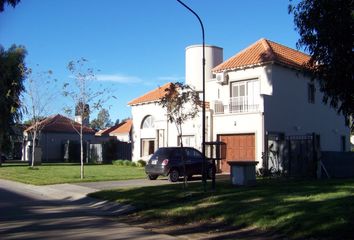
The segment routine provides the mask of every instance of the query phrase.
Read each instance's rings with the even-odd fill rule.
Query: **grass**
[[[120,180],[134,179],[145,178],[144,168],[127,166],[120,166],[107,164],[97,165],[84,165],[84,173],[85,177],[82,181],[80,178],[80,164],[69,164],[65,163],[61,164],[44,164],[37,166],[33,169],[29,168],[28,164],[5,164],[0,167],[0,178],[36,185],[42,185],[64,183],[87,182],[97,181]]]
[[[293,180],[260,180],[256,186],[250,187],[234,187],[228,181],[218,182],[216,192],[203,193],[201,184],[190,184],[187,192],[183,191],[181,185],[171,185],[104,191],[90,194],[94,197],[106,199],[136,206],[138,210],[139,217],[146,220],[157,220],[170,223],[181,224],[197,222],[215,222],[238,227],[254,227],[258,229],[283,235],[293,238],[308,238],[313,237],[318,238],[351,239],[354,235],[354,180],[297,181]]]

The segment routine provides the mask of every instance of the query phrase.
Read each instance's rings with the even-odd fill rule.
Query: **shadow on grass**
[[[218,183],[216,192],[203,193],[201,183],[191,183],[186,191],[182,190],[182,184],[98,192],[91,195],[94,197],[98,197],[133,205],[138,208],[138,214],[145,221],[163,221],[163,224],[180,225],[199,222],[202,229],[204,224],[216,224],[216,226],[233,227],[235,231],[239,229],[256,228],[261,232],[270,232],[295,238],[319,237],[347,239],[354,235],[353,225],[354,221],[354,180],[301,181],[275,180],[260,180],[256,186],[250,187],[235,187],[226,181]],[[209,230],[214,227],[204,227]]]

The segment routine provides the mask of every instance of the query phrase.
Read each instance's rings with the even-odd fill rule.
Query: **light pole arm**
[[[202,31],[203,47],[205,44],[205,38],[204,27],[202,22],[200,18],[196,12],[194,11],[184,3],[180,0],[177,0],[177,1],[191,12],[196,16],[201,26]]]

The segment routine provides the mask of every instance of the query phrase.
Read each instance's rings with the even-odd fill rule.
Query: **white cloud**
[[[142,79],[138,77],[133,76],[129,76],[120,74],[99,74],[95,76],[98,81],[107,81],[121,83],[138,83],[142,82]]]
[[[176,76],[161,76],[156,78],[160,81],[178,82],[183,81],[184,81],[184,77]]]

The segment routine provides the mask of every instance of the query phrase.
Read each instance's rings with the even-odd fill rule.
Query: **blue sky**
[[[69,61],[83,57],[89,60],[92,67],[99,70],[97,84],[102,84],[112,90],[117,99],[111,99],[106,105],[110,112],[111,120],[121,119],[131,116],[131,110],[126,104],[131,100],[169,81],[184,81],[185,70],[184,63],[185,48],[190,45],[201,43],[201,30],[196,18],[175,0],[104,0],[100,1],[88,0],[22,0],[16,8],[8,7],[0,15],[0,44],[7,48],[13,43],[24,45],[28,52],[26,59],[27,65],[37,71],[52,70],[55,78],[61,83],[73,81],[66,67]],[[290,47],[295,48],[299,35],[294,29],[293,16],[287,13],[288,0],[283,0],[185,0],[183,1],[199,14],[204,24],[207,44],[223,47],[225,60],[234,55],[239,51],[263,37]],[[61,113],[63,106],[70,104],[69,99],[60,98],[51,105],[51,113]],[[95,118],[97,113],[93,113],[91,119]]]

